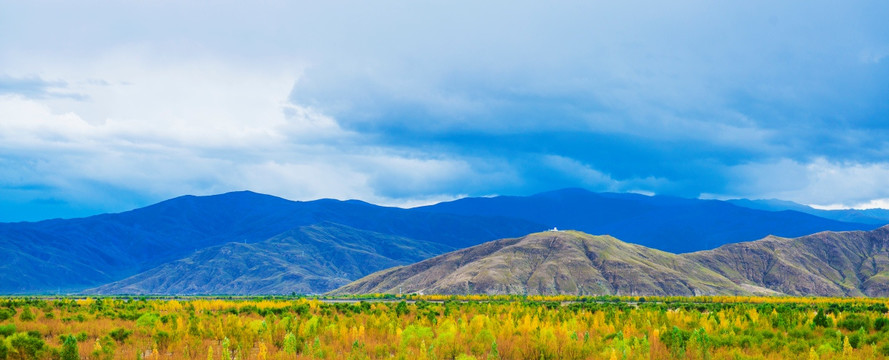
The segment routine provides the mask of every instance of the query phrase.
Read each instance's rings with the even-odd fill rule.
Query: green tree
[[[0,336],[6,337],[10,336],[16,332],[16,326],[13,324],[8,324],[4,325],[0,325]]]
[[[7,346],[5,341],[2,339],[0,339],[0,360],[6,360],[8,357],[9,350]]]
[[[286,353],[291,354],[295,354],[298,349],[298,343],[295,335],[291,332],[286,335],[284,339],[283,345],[283,349]]]
[[[30,307],[26,306],[23,310],[19,317],[20,320],[24,322],[27,321],[32,321],[36,319],[36,317],[32,311],[31,311]]]
[[[109,333],[110,337],[119,343],[124,343],[124,342],[133,332],[133,331],[122,328],[116,328]]]
[[[491,343],[491,349],[488,355],[487,359],[490,360],[500,360],[501,358],[498,350],[496,341]]]
[[[687,331],[680,329],[675,325],[671,330],[660,335],[660,339],[664,345],[668,348],[673,356],[679,358],[684,358],[686,354],[686,346],[691,334]]]
[[[396,314],[399,316],[405,315],[409,312],[408,307],[405,301],[403,300],[396,305],[395,310]]]
[[[828,328],[833,326],[833,322],[830,318],[826,316],[823,310],[821,308],[813,319],[813,323],[815,326]]]
[[[63,343],[62,344],[61,360],[79,360],[80,358],[76,338],[72,335],[62,336]]]
[[[225,360],[232,360],[230,346],[230,340],[226,337],[225,336],[222,342],[222,358]]]
[[[15,316],[16,312],[15,309],[9,308],[0,308],[0,321],[7,320]]]
[[[710,359],[710,350],[711,342],[709,337],[706,333],[703,328],[699,328],[693,331],[691,336],[697,348],[700,353],[700,358],[705,360]]]
[[[889,320],[885,317],[878,317],[874,322],[874,329],[878,331],[880,331],[884,329],[889,329]]]
[[[149,312],[141,315],[136,321],[137,326],[151,330],[153,330],[156,324],[160,319],[159,315]]]
[[[157,345],[158,349],[163,350],[161,351],[166,351],[168,347],[172,341],[172,336],[168,332],[164,331],[159,331],[152,337]]]
[[[116,346],[115,341],[108,335],[106,335],[96,340],[96,345],[94,349],[93,354],[95,357],[104,359],[109,360],[114,358],[114,354]]]
[[[41,339],[32,336],[26,333],[16,333],[8,338],[7,340],[19,359],[23,360],[30,359],[37,359],[40,352],[44,350],[45,346],[45,342]]]

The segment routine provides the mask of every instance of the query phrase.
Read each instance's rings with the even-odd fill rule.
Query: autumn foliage
[[[225,299],[193,298],[169,299],[97,298],[0,298],[0,359],[464,359],[869,359],[889,357],[889,318],[886,299],[749,297],[641,297],[408,296],[377,295],[358,299],[341,298],[324,300],[305,298]]]

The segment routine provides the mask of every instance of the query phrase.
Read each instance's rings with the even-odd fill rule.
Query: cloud
[[[0,33],[18,35],[0,40],[0,157],[7,171],[0,171],[0,198],[63,203],[83,209],[119,210],[186,193],[201,194],[247,189],[298,199],[321,197],[357,198],[390,204],[415,204],[462,195],[525,194],[574,185],[600,191],[630,191],[687,196],[714,194],[748,197],[783,197],[810,204],[856,204],[889,197],[880,190],[889,152],[889,110],[886,53],[889,31],[882,15],[889,12],[886,2],[839,3],[827,1],[709,3],[693,0],[665,3],[637,0],[617,3],[569,2],[547,5],[508,2],[390,3],[324,3],[292,2],[215,4],[154,2],[108,4],[97,2],[6,2],[0,17]]]
[[[464,161],[422,151],[393,149],[379,145],[357,133],[342,129],[336,120],[316,110],[288,102],[285,98],[294,79],[211,62],[170,66],[131,61],[139,70],[117,70],[128,75],[89,89],[91,97],[84,103],[0,94],[0,158],[4,165],[0,175],[0,191],[7,204],[11,201],[28,211],[4,212],[9,219],[39,219],[48,216],[77,216],[98,209],[119,211],[182,194],[209,194],[244,189],[269,193],[293,199],[336,198],[358,198],[390,205],[421,205],[437,199],[454,199],[447,191],[463,178],[478,177]]]
[[[68,84],[63,81],[46,81],[37,76],[23,77],[13,77],[0,74],[0,95],[17,95],[29,98],[46,98],[50,97],[61,98],[66,98],[76,100],[84,100],[86,95],[72,92],[68,89]]]
[[[732,194],[755,194],[759,198],[773,198],[784,199],[812,205],[821,208],[860,208],[883,203],[879,199],[889,198],[889,189],[886,182],[889,177],[889,162],[863,163],[830,161],[824,158],[817,158],[807,162],[799,162],[788,159],[782,159],[767,163],[752,163],[735,166],[728,169],[729,174],[737,180],[736,184],[727,190]]]

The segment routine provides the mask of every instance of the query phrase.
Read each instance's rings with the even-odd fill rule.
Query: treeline
[[[76,299],[0,298],[0,359],[389,359],[776,359],[797,358],[820,359],[868,359],[889,357],[889,319],[885,299],[776,298],[743,298],[537,297],[505,296],[499,297],[403,296],[373,296],[384,301],[327,302],[309,298],[232,300],[199,298],[184,300],[120,298]]]

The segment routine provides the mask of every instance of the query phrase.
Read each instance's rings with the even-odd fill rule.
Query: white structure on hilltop
[[[556,228],[558,227],[554,227],[551,229],[547,231],[555,232],[559,232],[560,231]]]

